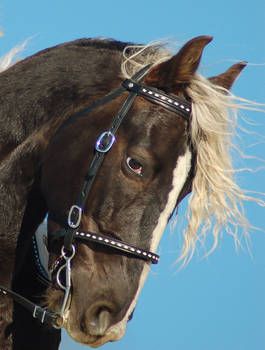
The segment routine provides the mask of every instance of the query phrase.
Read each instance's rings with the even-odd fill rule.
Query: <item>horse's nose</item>
[[[93,336],[103,336],[106,332],[109,327],[110,327],[112,318],[112,311],[110,306],[103,303],[101,303],[101,305],[97,303],[98,304],[91,307],[86,313],[84,318],[82,322],[81,328],[84,332],[89,334]]]

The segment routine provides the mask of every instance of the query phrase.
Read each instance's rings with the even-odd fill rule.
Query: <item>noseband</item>
[[[57,131],[54,136],[58,135],[64,127],[72,123],[79,118],[83,117],[97,108],[106,104],[117,97],[125,91],[129,91],[129,94],[119,111],[114,118],[108,130],[101,133],[96,142],[95,147],[95,154],[85,177],[85,181],[77,199],[76,203],[71,206],[68,214],[67,227],[55,232],[49,234],[50,245],[59,238],[63,238],[64,242],[61,251],[61,255],[55,262],[52,268],[51,274],[56,273],[56,280],[60,288],[64,290],[64,297],[60,311],[60,313],[52,313],[41,307],[32,303],[23,297],[4,287],[0,286],[0,292],[11,297],[32,312],[33,316],[41,321],[41,323],[47,323],[56,328],[62,328],[64,323],[64,316],[69,299],[71,286],[71,261],[75,254],[75,247],[72,240],[82,240],[92,242],[109,247],[115,250],[157,265],[160,256],[152,252],[147,251],[111,237],[96,233],[90,232],[83,232],[80,228],[84,207],[97,174],[107,153],[111,148],[116,140],[115,135],[124,118],[129,111],[136,97],[140,96],[153,103],[176,113],[189,122],[191,113],[191,104],[187,101],[175,96],[168,95],[161,91],[151,87],[140,84],[151,66],[149,65],[143,68],[130,79],[126,79],[119,88],[91,106],[67,120]],[[61,274],[64,270],[65,276],[63,284],[61,280]]]

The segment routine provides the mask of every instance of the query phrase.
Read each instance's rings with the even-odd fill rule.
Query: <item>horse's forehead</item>
[[[175,151],[180,148],[184,151],[186,149],[187,127],[187,123],[184,119],[173,112],[165,110],[164,108],[155,106],[149,102],[143,102],[141,101],[133,107],[122,126],[122,128],[127,138],[127,142],[129,146],[132,145],[145,148],[145,147],[150,149],[159,157],[164,157],[170,153],[176,153]]]

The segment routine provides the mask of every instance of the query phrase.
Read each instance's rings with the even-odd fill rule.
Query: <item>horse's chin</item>
[[[111,326],[107,329],[103,335],[94,335],[84,332],[80,328],[80,322],[77,322],[76,317],[74,317],[70,298],[64,315],[63,326],[66,330],[68,334],[73,340],[82,344],[87,345],[93,348],[97,348],[103,345],[108,342],[114,342],[120,340],[124,335],[126,331],[127,319],[125,319]],[[49,289],[47,295],[48,295],[47,302],[49,311],[54,312],[59,312],[62,301],[63,295],[62,291],[59,290]]]
[[[126,331],[126,326],[127,322],[120,322],[115,325],[112,326],[108,329],[104,335],[100,336],[96,336],[88,334],[84,334],[77,326],[75,322],[71,322],[71,313],[70,313],[67,318],[66,325],[65,323],[65,328],[69,336],[75,341],[91,347],[93,348],[97,348],[103,345],[108,342],[114,342],[120,340],[124,335]]]

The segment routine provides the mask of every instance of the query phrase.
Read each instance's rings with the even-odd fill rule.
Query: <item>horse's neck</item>
[[[11,273],[13,269],[13,263],[18,234],[21,230],[22,221],[24,217],[26,207],[29,200],[29,194],[34,183],[36,176],[39,171],[42,157],[49,141],[49,138],[53,131],[48,128],[29,138],[15,149],[10,154],[1,164],[0,169],[0,253],[0,284],[4,282]]]
[[[31,190],[40,167],[42,156],[46,148],[53,131],[48,128],[35,135],[30,137],[9,154],[1,164],[0,169],[0,284],[10,288],[13,271],[16,257],[16,266],[22,268],[25,264],[24,256],[29,249],[30,237],[32,233],[25,222],[25,217],[30,216],[29,199]],[[12,336],[6,338],[5,332],[14,332],[13,326],[8,326],[12,319],[12,302],[5,296],[0,298],[1,309],[0,332],[0,349],[7,350],[14,349],[12,343]],[[44,332],[37,327],[34,334],[36,343],[43,336],[42,344],[46,344],[49,338],[49,345],[55,342],[55,346],[48,346],[45,348],[58,349],[57,345],[60,340],[55,341],[48,331]],[[19,331],[16,336],[17,349],[21,349],[20,345],[26,341],[18,344],[21,340]],[[20,240],[22,244],[18,244],[19,233],[24,234]],[[34,342],[29,335],[28,341],[33,344]],[[36,203],[31,203],[31,207],[36,208]],[[32,215],[32,221],[39,219]],[[24,309],[20,314],[24,317]],[[17,249],[22,245],[24,249]],[[27,347],[27,349],[34,349],[34,347]],[[26,320],[28,316],[26,311]],[[31,277],[35,274],[32,272]],[[41,349],[38,345],[36,348]]]
[[[120,67],[118,53],[110,56],[108,52],[100,52],[92,47],[83,47],[76,45],[64,45],[33,56],[16,64],[0,74],[0,161],[31,134],[52,119],[64,119],[80,110],[107,93],[118,84],[115,80],[119,79],[119,73]],[[111,63],[111,69],[102,70],[102,65],[107,67]]]

